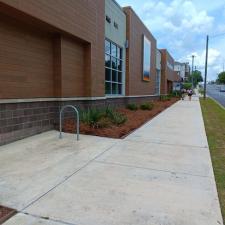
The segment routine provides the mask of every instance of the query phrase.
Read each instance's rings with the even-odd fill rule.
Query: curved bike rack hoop
[[[76,107],[72,105],[66,105],[62,107],[60,111],[60,133],[59,137],[61,140],[62,136],[62,116],[64,112],[64,111],[66,108],[70,108],[74,109],[75,113],[76,113],[77,123],[77,142],[79,139],[79,113]]]

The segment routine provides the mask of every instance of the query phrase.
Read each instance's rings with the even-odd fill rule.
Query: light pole
[[[192,55],[192,90],[194,87],[194,81],[193,83],[194,79],[193,77],[194,63],[194,57],[196,56]]]
[[[205,65],[205,73],[204,88],[204,99],[206,99],[206,90],[207,84],[206,86],[207,80],[207,75],[208,59],[208,53],[209,39],[209,35],[207,35],[206,38],[206,50]],[[221,33],[213,36],[210,36],[211,40],[213,38],[216,38],[220,36],[224,36],[225,34],[225,33]]]
[[[207,73],[208,59],[208,49],[209,39],[209,35],[207,35],[206,38],[206,51],[205,66],[205,73],[204,88],[204,99],[206,99],[206,89],[207,77]]]

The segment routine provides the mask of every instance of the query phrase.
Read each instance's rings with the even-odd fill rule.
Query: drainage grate
[[[16,214],[16,210],[6,207],[0,205],[0,224],[2,224],[11,217]]]

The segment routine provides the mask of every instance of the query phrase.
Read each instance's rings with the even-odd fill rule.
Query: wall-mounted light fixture
[[[117,29],[118,29],[118,25],[115,21],[114,23],[114,27]]]
[[[109,23],[111,23],[111,18],[110,17],[106,15],[106,21]]]

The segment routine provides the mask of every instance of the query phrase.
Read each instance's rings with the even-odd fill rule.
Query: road
[[[225,92],[220,92],[219,90],[219,86],[217,85],[207,85],[207,95],[211,97],[217,101],[222,105],[225,107]]]

